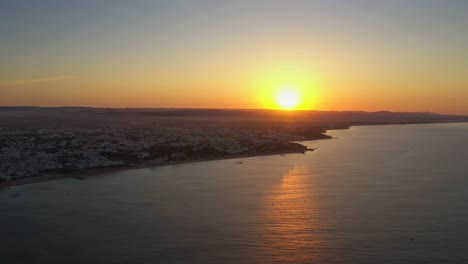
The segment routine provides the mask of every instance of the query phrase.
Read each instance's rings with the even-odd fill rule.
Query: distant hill
[[[80,107],[47,107],[20,106],[16,107],[0,107],[0,127],[15,126],[36,126],[40,127],[59,126],[107,126],[116,125],[149,124],[161,122],[177,122],[181,120],[185,122],[247,122],[308,123],[326,127],[358,125],[429,123],[464,122],[468,122],[468,116],[454,115],[447,115],[428,112],[395,112],[383,111],[375,112],[353,111],[326,111],[306,110],[296,111],[241,109],[188,109],[166,108],[102,108]]]

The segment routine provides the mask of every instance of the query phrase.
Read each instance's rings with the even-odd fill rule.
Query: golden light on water
[[[313,179],[306,173],[302,167],[293,167],[283,175],[280,182],[266,195],[263,208],[264,218],[266,223],[264,233],[264,238],[270,246],[269,250],[266,254],[273,257],[276,263],[321,263],[333,257],[323,254],[314,254],[315,249],[319,252],[327,252],[323,248],[327,248],[328,242],[325,238],[326,223],[322,221],[322,213],[317,193],[315,192]]]

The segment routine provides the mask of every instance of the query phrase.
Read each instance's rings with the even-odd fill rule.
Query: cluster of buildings
[[[304,146],[290,141],[303,139],[303,138],[272,131],[241,129],[230,129],[218,127],[191,127],[160,126],[156,127],[119,127],[97,128],[17,129],[0,128],[0,181],[8,181],[20,178],[40,176],[45,173],[52,172],[65,172],[96,168],[101,168],[121,166],[130,166],[188,160],[197,160],[243,154],[260,154],[292,152],[303,152],[308,149]]]

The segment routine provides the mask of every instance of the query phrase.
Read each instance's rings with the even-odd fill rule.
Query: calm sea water
[[[329,132],[337,139],[306,142],[312,147],[318,147],[317,152],[205,162],[118,172],[90,178],[85,180],[67,179],[15,187],[0,190],[0,263],[284,263],[468,263],[468,124],[443,124],[439,125],[420,125],[355,127],[349,130]]]

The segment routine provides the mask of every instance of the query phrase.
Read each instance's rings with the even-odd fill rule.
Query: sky
[[[0,105],[128,107],[239,108],[275,108],[275,96],[283,89],[294,89],[300,96],[300,109],[326,110],[401,111],[426,111],[455,114],[468,114],[468,1],[460,0],[282,0],[167,0],[163,1],[121,0],[56,0],[2,0],[0,4]]]

